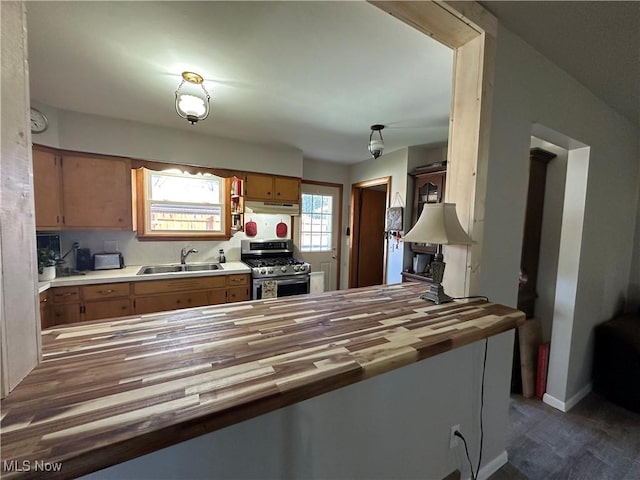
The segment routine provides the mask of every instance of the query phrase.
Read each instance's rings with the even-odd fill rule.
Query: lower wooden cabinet
[[[146,296],[136,297],[134,301],[134,314],[140,314],[149,313],[187,308],[193,307],[204,306],[209,304],[207,291],[195,291],[197,292],[165,294],[150,296]]]
[[[50,303],[50,292],[48,291],[40,292],[39,295],[40,317],[41,321],[41,328],[46,328],[50,323],[50,316],[51,312]]]
[[[150,280],[89,285],[72,287],[54,287],[40,296],[42,329],[51,326],[82,321],[105,319],[137,314],[142,314],[242,301],[250,299],[250,274],[231,274],[205,277],[180,278],[165,280]]]
[[[81,321],[81,312],[79,303],[71,304],[53,305],[52,314],[49,318],[50,323],[46,326],[48,327],[61,324],[73,323]]]
[[[100,301],[94,301],[84,302],[81,313],[84,321],[118,317],[130,315],[133,313],[131,307],[131,301],[129,298],[119,299]]]

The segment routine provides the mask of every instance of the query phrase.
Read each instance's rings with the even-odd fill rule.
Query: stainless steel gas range
[[[293,241],[289,239],[278,239],[274,240],[241,240],[241,260],[252,268],[252,299],[260,299],[267,296],[266,292],[275,290],[274,294],[278,297],[309,293],[310,289],[310,264],[293,257]]]

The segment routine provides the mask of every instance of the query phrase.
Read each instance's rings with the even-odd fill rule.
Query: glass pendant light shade
[[[204,87],[203,82],[203,77],[196,73],[190,72],[182,72],[183,79],[175,93],[175,105],[176,111],[181,118],[186,118],[192,125],[207,118],[210,111],[210,96]]]
[[[382,129],[384,129],[384,125],[375,124],[371,126],[370,140],[368,146],[368,150],[375,160],[382,155],[384,150],[384,144],[381,132]],[[377,138],[374,136],[377,135]]]

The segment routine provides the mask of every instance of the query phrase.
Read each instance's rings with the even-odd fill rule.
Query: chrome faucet
[[[186,264],[186,260],[189,254],[194,253],[198,253],[198,250],[193,248],[185,247],[181,249],[180,260],[181,264]]]

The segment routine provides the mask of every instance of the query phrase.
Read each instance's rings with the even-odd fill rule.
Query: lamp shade
[[[425,204],[419,219],[411,230],[405,234],[403,241],[410,242],[440,244],[448,245],[451,244],[459,244],[468,245],[474,242],[463,229],[457,217],[455,204],[451,203],[433,203],[431,204]]]
[[[192,124],[196,124],[199,120],[203,120],[208,117],[210,109],[210,103],[209,105],[210,96],[204,86],[204,78],[199,74],[192,72],[182,72],[183,79],[175,93],[175,105],[176,111],[181,118],[185,118]]]

